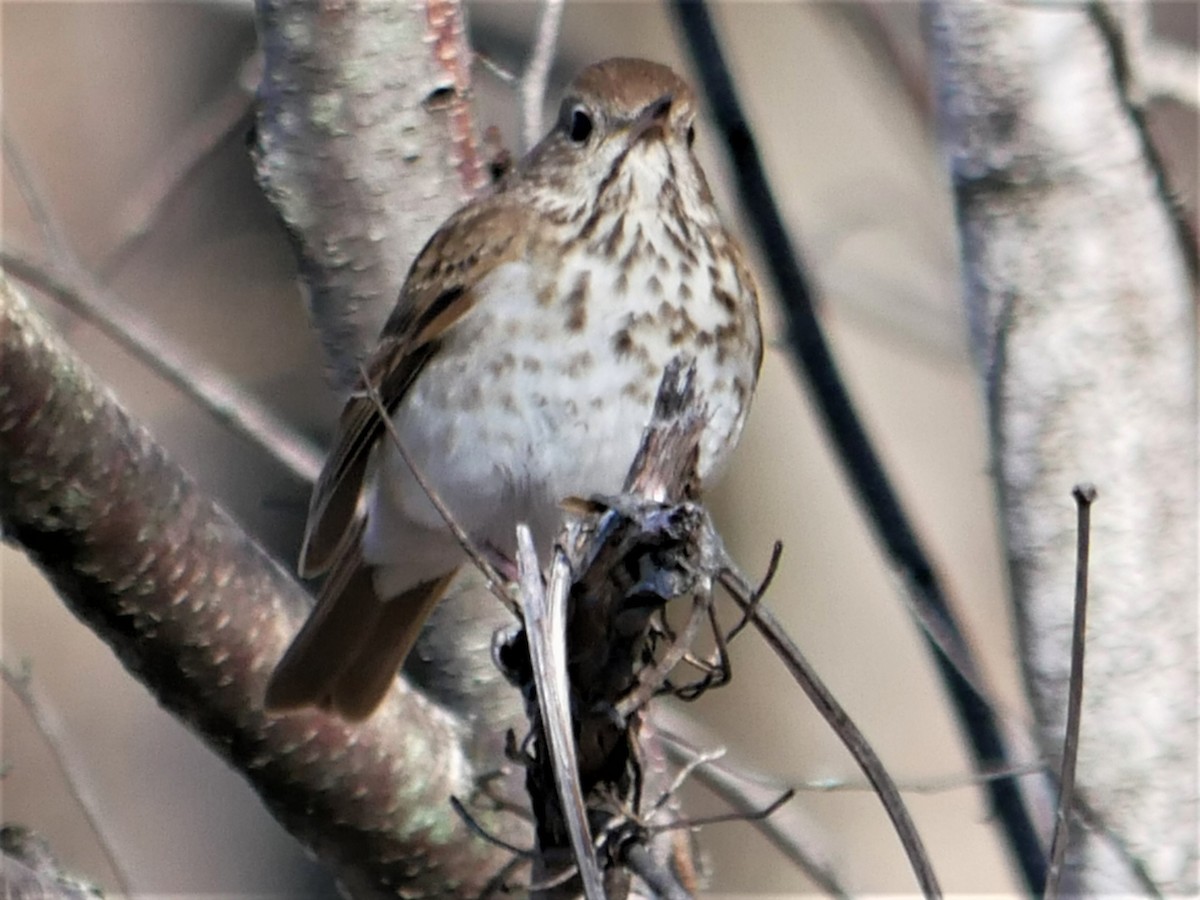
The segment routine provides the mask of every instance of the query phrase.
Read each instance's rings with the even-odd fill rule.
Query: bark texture
[[[508,860],[508,854],[474,836],[450,807],[449,796],[472,797],[477,771],[461,748],[462,724],[401,683],[370,722],[350,728],[320,713],[267,717],[260,706],[267,676],[309,604],[305,592],[187,477],[94,379],[5,279],[0,284],[0,520],[6,538],[23,547],[73,611],[107,641],[127,668],[214,750],[246,776],[278,819],[329,863],[356,896],[390,895],[401,882],[415,895],[461,896],[478,892]],[[519,841],[522,828],[483,812],[479,820]]]
[[[466,44],[461,5],[453,0],[399,3],[291,3],[284,0],[258,0],[257,13],[265,70],[260,88],[256,160],[260,181],[296,242],[311,313],[325,349],[334,386],[346,391],[357,376],[357,361],[374,342],[397,297],[411,260],[434,229],[484,183],[467,97],[470,55]]]
[[[358,376],[359,361],[373,344],[396,301],[411,261],[440,224],[486,183],[469,100],[471,51],[466,42],[464,11],[458,0],[415,0],[405,3],[291,3],[284,0],[258,0],[257,23],[264,54],[255,154],[260,183],[294,240],[312,322],[326,353],[331,387],[344,393]],[[518,697],[492,664],[490,649],[493,632],[513,621],[471,572],[464,572],[435,611],[406,669],[409,675],[431,698],[472,722],[473,753],[499,761],[505,730],[524,721]]]
[[[1194,893],[1197,875],[1197,632],[1196,339],[1195,296],[1188,265],[1195,251],[1182,240],[1164,177],[1141,120],[1120,15],[1140,13],[1135,7],[939,3],[931,18],[942,127],[954,182],[973,337],[989,403],[995,473],[1027,679],[1045,755],[1057,767],[1063,738],[1070,653],[1075,519],[1070,488],[1089,480],[1100,490],[1092,515],[1091,595],[1078,782],[1090,830],[1076,829],[1065,893]]]

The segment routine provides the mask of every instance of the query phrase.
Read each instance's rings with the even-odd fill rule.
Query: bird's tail
[[[276,667],[268,683],[264,704],[268,711],[281,712],[313,706],[331,710],[350,722],[365,719],[379,706],[430,613],[450,583],[453,573],[423,582],[392,598],[379,597],[371,568],[362,560],[363,519],[350,530],[319,592],[315,608]]]

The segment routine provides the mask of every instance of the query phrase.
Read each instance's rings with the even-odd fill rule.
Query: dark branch
[[[892,562],[902,573],[960,724],[969,739],[977,768],[985,771],[1015,765],[989,702],[979,691],[973,653],[961,634],[940,579],[906,515],[851,402],[817,318],[808,279],[782,219],[704,0],[674,0],[673,8],[731,160],[739,195],[765,256],[788,320],[790,343],[842,463],[877,536]],[[1039,891],[1045,880],[1046,859],[1016,780],[1000,779],[987,784],[992,806],[1030,890]]]
[[[861,732],[769,610],[759,604],[752,616],[752,621],[768,643],[785,664],[796,681],[842,741],[874,788],[890,818],[907,854],[925,897],[941,897],[941,891],[915,826],[895,785],[882,762]],[[751,599],[748,591],[733,591],[734,600],[745,609],[750,609]]]
[[[1044,900],[1053,900],[1057,897],[1070,834],[1077,758],[1078,754],[1083,695],[1090,540],[1090,511],[1097,494],[1095,487],[1089,484],[1075,486],[1073,494],[1077,507],[1077,540],[1074,612],[1066,731],[1059,778],[1060,788],[1047,880],[1043,894]]]

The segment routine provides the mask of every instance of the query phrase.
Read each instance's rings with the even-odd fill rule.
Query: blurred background
[[[983,411],[966,344],[951,199],[935,136],[918,6],[910,3],[724,3],[713,5],[732,66],[779,198],[820,294],[822,315],[863,418],[943,575],[1010,725],[1019,732],[1028,716],[1020,688],[993,509]],[[0,50],[6,162],[1,183],[3,246],[41,260],[63,242],[124,302],[319,441],[327,437],[337,411],[300,298],[290,246],[253,179],[245,138],[250,125],[255,37],[250,3],[59,3],[0,3]],[[755,406],[737,461],[711,501],[730,549],[749,574],[763,571],[776,537],[786,546],[768,602],[869,737],[898,782],[917,788],[906,796],[944,887],[951,893],[1011,895],[1021,887],[996,836],[919,636],[839,470],[785,349],[772,337]],[[96,637],[74,620],[20,553],[0,547],[3,659],[12,668],[28,661],[31,683],[101,814],[104,834],[137,895],[334,896],[332,882],[268,816],[245,783],[159,708]],[[912,893],[916,885],[885,815],[840,744],[754,634],[733,645],[734,683],[685,708],[714,731],[735,757],[790,782],[843,778],[846,790],[802,793],[794,803],[821,836],[850,890],[869,893]],[[193,476],[289,567],[297,552],[308,492],[92,328],[49,300],[38,303],[123,402]],[[7,687],[0,696],[2,819],[38,830],[70,869],[113,890],[118,877],[27,711]],[[584,64],[612,55],[647,56],[689,72],[665,8],[649,1],[568,3],[550,97]],[[703,830],[714,894],[803,895],[813,887],[747,824],[731,822]],[[473,45],[497,63],[518,71],[530,49],[537,6],[493,1],[468,4]],[[1196,109],[1164,99],[1150,105],[1151,122],[1189,210],[1196,210]],[[479,126],[499,125],[509,147],[518,151],[515,95],[482,66],[474,73]],[[1179,44],[1197,47],[1198,5],[1182,1],[1154,6],[1154,29]],[[719,145],[699,127],[698,146],[728,220],[744,234]],[[48,237],[16,189],[10,161],[18,152],[45,195],[58,235]],[[700,815],[722,810],[702,789],[691,788],[688,811]],[[779,335],[775,300],[766,292],[768,335]]]

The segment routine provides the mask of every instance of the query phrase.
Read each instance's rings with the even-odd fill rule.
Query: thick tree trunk
[[[1074,573],[1072,484],[1091,480],[1100,493],[1092,514],[1091,588],[1078,781],[1087,828],[1075,827],[1066,893],[1196,891],[1197,763],[1196,297],[1187,262],[1194,252],[1183,237],[1136,102],[1131,53],[1116,13],[1142,14],[1136,7],[943,3],[933,7],[932,30],[942,125],[954,180],[973,335],[989,403],[996,479],[1027,677],[1044,754],[1056,766],[1064,734]]]

